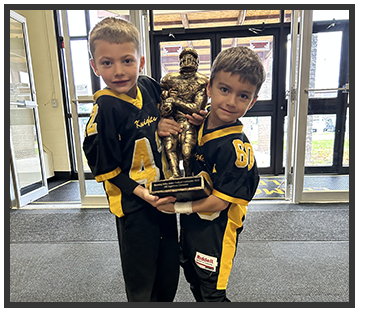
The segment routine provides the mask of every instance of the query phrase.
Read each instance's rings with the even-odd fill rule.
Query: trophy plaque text
[[[152,182],[150,185],[150,193],[159,197],[173,196],[177,198],[177,201],[192,201],[207,197],[212,193],[212,189],[206,179],[201,175],[197,176],[194,176],[174,179],[170,179]]]

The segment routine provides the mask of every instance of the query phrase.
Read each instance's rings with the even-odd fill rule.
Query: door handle
[[[303,90],[307,93],[311,91],[344,91],[345,93],[349,92],[349,83],[346,83],[343,87],[337,88],[318,89],[305,89]]]
[[[34,108],[38,107],[38,104],[34,101],[19,101],[19,100],[15,102],[10,102],[11,105],[15,105],[19,108]]]

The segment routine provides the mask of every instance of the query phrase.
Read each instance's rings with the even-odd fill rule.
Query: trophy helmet
[[[180,69],[183,70],[193,69],[197,70],[199,63],[199,56],[196,50],[192,48],[188,47],[188,48],[183,49],[179,56],[180,64]]]

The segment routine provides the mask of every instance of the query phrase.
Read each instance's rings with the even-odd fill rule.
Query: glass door
[[[10,191],[11,197],[12,207],[21,207],[34,200],[48,193],[48,191],[40,130],[37,104],[28,42],[26,23],[26,19],[20,15],[11,11],[10,20],[10,157],[11,179]]]
[[[84,20],[79,19],[75,19],[75,14],[85,15],[83,10],[63,10],[60,11],[61,17],[64,46],[64,51],[65,67],[67,76],[68,98],[70,102],[68,109],[72,120],[72,129],[74,140],[74,146],[76,162],[76,169],[78,177],[81,202],[82,206],[106,206],[108,205],[106,196],[101,184],[97,184],[95,180],[91,180],[91,188],[97,187],[99,191],[89,195],[84,173],[87,168],[87,163],[82,151],[83,133],[83,125],[80,125],[80,121],[84,121],[79,115],[80,110],[85,108],[89,109],[93,102],[90,76],[89,67],[89,58],[87,48],[87,33]],[[75,42],[71,42],[70,38],[72,34],[73,30],[79,30],[76,32],[82,32],[84,36]],[[83,73],[84,81],[79,81]],[[73,25],[77,21],[76,27]],[[78,59],[74,58],[78,55]]]
[[[348,106],[347,99],[348,87],[345,83],[348,78],[348,73],[346,65],[342,65],[342,77],[339,71],[339,59],[341,48],[342,33],[333,32],[328,34],[314,33],[313,22],[313,11],[304,9],[301,13],[301,18],[299,38],[299,58],[293,58],[296,54],[292,50],[291,61],[291,77],[290,102],[295,101],[295,107],[290,107],[290,114],[295,108],[294,130],[287,129],[289,138],[292,133],[294,141],[293,148],[293,173],[291,177],[290,170],[286,173],[287,187],[286,191],[289,195],[288,185],[292,184],[292,201],[296,203],[303,202],[327,201],[348,202],[349,196],[348,175],[326,176],[322,172],[332,172],[341,170],[337,166],[346,165],[346,150],[348,153],[348,136],[345,132],[346,110]],[[319,166],[317,171],[323,175],[309,175],[314,169],[309,166]],[[291,167],[290,160],[291,150],[289,146],[286,166]],[[295,72],[297,59],[298,61],[298,77],[295,81]],[[291,124],[292,115],[290,115],[288,128]],[[330,44],[330,52],[325,51]],[[346,51],[346,46],[342,45],[342,50]],[[320,102],[326,98],[326,103]]]
[[[108,206],[107,198],[102,183],[97,183],[92,175],[83,152],[82,148],[85,126],[92,110],[93,102],[93,94],[98,90],[105,87],[105,84],[101,78],[95,76],[90,66],[89,60],[88,43],[88,34],[95,24],[107,16],[117,16],[133,23],[140,30],[142,38],[145,34],[144,25],[144,19],[141,19],[147,15],[140,10],[59,10],[62,29],[64,48],[62,54],[64,59],[67,81],[69,105],[67,111],[72,120],[72,130],[76,162],[76,167],[79,183],[81,202],[82,206]],[[142,51],[146,53],[147,47],[145,39],[141,40],[142,46]]]
[[[209,77],[211,65],[219,52],[233,46],[246,46],[254,50],[261,57],[267,73],[267,79],[261,89],[258,100],[255,105],[244,117],[240,119],[244,126],[244,130],[254,148],[260,174],[277,174],[282,172],[282,144],[276,142],[282,132],[276,128],[280,118],[284,118],[284,108],[280,107],[285,100],[285,83],[279,79],[285,77],[285,68],[279,68],[279,62],[286,61],[279,54],[279,40],[282,32],[289,32],[281,29],[279,25],[281,11],[275,12],[275,18],[272,22],[266,12],[237,11],[174,12],[166,9],[166,11],[153,11],[153,27],[151,46],[159,49],[151,50],[152,60],[152,77],[159,81],[166,73],[178,71],[179,67],[178,55],[181,50],[188,46],[196,49],[199,55],[200,64],[198,71]],[[274,23],[266,28],[261,27],[263,20]],[[184,29],[174,28],[179,20]],[[252,23],[260,24],[254,27],[246,25]],[[237,27],[229,27],[233,24]],[[281,90],[282,94],[277,93]]]
[[[211,54],[211,44],[210,39],[202,39],[200,40],[188,40],[172,41],[160,42],[161,70],[161,80],[167,73],[174,72],[179,72],[179,55],[181,51],[188,47],[195,48],[198,53],[199,57],[199,67],[198,72],[202,73],[208,77],[210,76]]]
[[[262,61],[266,72],[266,80],[262,86],[259,94],[257,103],[250,113],[240,119],[244,126],[244,131],[251,143],[253,147],[258,168],[262,171],[264,168],[269,169],[272,161],[271,159],[272,119],[272,115],[263,115],[256,112],[255,116],[251,115],[258,105],[262,102],[270,103],[273,99],[272,94],[273,71],[274,53],[274,35],[268,35],[264,36],[252,36],[229,38],[221,38],[221,49],[224,50],[234,46],[244,46],[249,47],[258,54]]]

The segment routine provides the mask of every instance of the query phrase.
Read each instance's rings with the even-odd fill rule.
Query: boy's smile
[[[137,79],[144,66],[145,62],[144,57],[139,57],[136,48],[132,42],[128,42],[117,44],[102,40],[95,40],[96,45],[94,55],[94,59],[91,60],[91,64],[97,76],[101,76],[109,88],[119,95],[123,93],[133,98],[136,98],[137,92]]]
[[[257,99],[255,96],[256,86],[247,81],[242,82],[239,74],[233,75],[229,72],[220,71],[215,77],[212,86],[209,82],[207,89],[208,96],[211,97],[211,110],[208,122],[208,129],[211,129],[230,124],[235,123],[237,119],[245,115],[248,110],[252,108]]]

